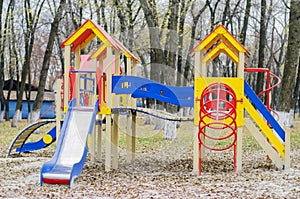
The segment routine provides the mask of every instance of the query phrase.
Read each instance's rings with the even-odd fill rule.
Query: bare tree
[[[155,0],[145,1],[147,0],[140,0],[146,21],[149,29],[150,43],[150,64],[151,62],[150,78],[156,81],[160,82],[161,80],[161,66],[164,66],[166,62],[165,61],[163,49],[160,42],[161,38],[160,37],[159,25],[158,20],[158,15]]]
[[[169,85],[174,85],[176,81],[175,77],[176,63],[176,57],[178,46],[178,39],[177,37],[178,33],[177,28],[178,30],[179,7],[179,0],[169,0],[169,16],[167,30],[165,46],[165,50],[166,64],[164,67],[163,74],[163,79],[162,81]]]
[[[58,30],[60,21],[63,16],[63,12],[66,5],[66,0],[60,0],[59,6],[56,13],[53,21],[51,24],[51,29],[49,34],[48,41],[46,49],[44,56],[41,73],[40,77],[38,90],[33,106],[32,111],[31,122],[36,121],[39,117],[40,113],[40,109],[42,105],[46,83],[50,62],[51,57],[54,43],[55,41],[55,37],[57,37]]]
[[[178,44],[177,67],[177,81],[176,85],[178,86],[182,85],[183,68],[184,62],[183,58],[184,54],[183,55],[184,45],[184,28],[186,16],[191,4],[192,0],[182,0],[181,3],[179,19],[178,36]]]
[[[194,1],[192,2],[191,7],[192,23],[191,34],[191,38],[188,49],[188,52],[192,49],[195,44],[196,35],[197,25],[201,16],[204,12],[208,6],[209,0],[206,1],[206,2],[199,11],[194,11],[194,10],[196,6],[196,2]],[[190,73],[192,68],[191,59],[191,57],[189,53],[186,56],[186,61],[184,69],[184,77],[186,81],[184,81],[184,85],[188,85],[188,81],[192,79],[189,76]]]
[[[241,44],[245,45],[246,37],[248,26],[250,13],[251,5],[251,0],[247,0],[246,4],[245,13],[244,17],[242,30],[240,34],[240,40]]]
[[[265,56],[266,40],[266,5],[266,0],[262,0],[261,3],[261,9],[260,28],[259,40],[258,59],[258,67],[264,67]],[[256,87],[256,93],[258,93],[262,91],[263,90],[264,82],[264,74],[262,73],[258,73]]]
[[[283,74],[281,92],[280,90],[279,99],[280,103],[278,105],[278,110],[284,112],[288,112],[292,109],[293,111],[294,106],[294,102],[293,95],[293,91],[295,88],[295,79],[299,62],[300,39],[300,1],[296,0],[291,0],[290,11],[289,28],[289,32],[287,52],[284,70]]]
[[[24,52],[25,50],[24,60],[21,77],[20,89],[17,98],[17,102],[13,120],[12,121],[11,125],[12,127],[16,127],[20,116],[22,106],[23,94],[25,90],[25,83],[27,79],[27,77],[30,78],[30,75],[28,75],[30,70],[30,61],[34,42],[35,34],[35,33],[44,2],[46,1],[44,0],[37,3],[35,9],[32,8],[29,0],[25,0],[24,2],[24,6],[25,18],[26,27],[24,31],[25,47]],[[30,89],[27,94],[26,98],[30,100]],[[27,110],[30,110],[30,106],[29,104],[29,109]]]

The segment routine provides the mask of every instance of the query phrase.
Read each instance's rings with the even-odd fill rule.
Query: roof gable
[[[221,41],[226,42],[227,45],[233,47],[231,48],[235,48],[238,52],[242,52],[249,56],[250,54],[246,48],[238,41],[233,36],[223,25],[218,25],[215,29],[200,42],[192,49],[192,53],[193,52],[199,51],[203,49],[207,50],[211,48],[216,42],[220,40]]]
[[[118,49],[117,45],[110,35],[101,27],[90,20],[88,20],[84,23],[72,34],[62,43],[61,47],[64,48],[65,46],[72,45],[72,51],[76,51],[75,50],[79,44],[81,48],[82,49],[93,39],[97,36],[102,42],[108,46],[111,46]]]
[[[97,36],[103,43],[99,46],[99,48],[95,51],[91,57],[92,58],[98,57],[101,54],[105,51],[106,47],[111,46],[116,49],[120,50],[125,56],[134,60],[138,62],[141,62],[138,58],[133,55],[124,45],[105,31],[102,27],[90,20],[87,20],[86,22],[82,24],[79,28],[64,41],[61,46],[63,48],[68,45],[72,45],[71,51],[74,52],[76,48],[80,45],[81,50],[82,49],[93,39]]]

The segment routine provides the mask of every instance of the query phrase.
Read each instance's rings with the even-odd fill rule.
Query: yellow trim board
[[[256,123],[265,135],[269,140],[269,141],[275,148],[281,156],[282,157],[284,158],[285,154],[285,151],[284,153],[285,148],[284,144],[278,139],[272,130],[267,124],[266,122],[257,111],[246,97],[244,97],[244,102],[245,108],[251,117]]]
[[[227,43],[221,42],[216,46],[211,50],[211,51],[207,53],[203,59],[203,62],[208,62],[206,61],[210,60],[210,62],[216,58],[221,52],[225,53],[233,62],[238,63],[239,59],[237,55],[225,44]]]

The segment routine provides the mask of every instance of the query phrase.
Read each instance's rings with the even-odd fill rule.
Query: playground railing
[[[261,72],[266,73],[266,89],[257,94],[258,97],[261,97],[264,93],[265,95],[265,103],[266,107],[269,111],[273,113],[278,117],[278,115],[271,107],[271,90],[279,86],[281,82],[281,80],[278,76],[273,73],[267,68],[244,68],[244,71],[247,72]],[[277,80],[276,84],[275,84],[271,86],[271,77],[275,78]]]

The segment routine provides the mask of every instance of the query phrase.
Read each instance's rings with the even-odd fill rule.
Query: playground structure
[[[195,82],[194,86],[195,90],[195,97],[194,114],[195,118],[194,123],[196,127],[196,131],[194,141],[194,172],[197,167],[200,175],[202,171],[202,160],[205,154],[204,148],[219,151],[226,150],[233,147],[234,161],[234,171],[242,171],[242,144],[243,126],[247,127],[256,140],[274,163],[280,169],[288,169],[290,166],[290,137],[289,133],[284,131],[274,118],[270,111],[270,97],[269,93],[271,89],[278,85],[270,86],[270,81],[271,75],[278,78],[267,69],[253,68],[245,68],[245,56],[249,56],[249,52],[240,44],[224,26],[219,25],[205,38],[191,50],[195,55]],[[220,53],[224,53],[229,58],[236,64],[236,78],[221,78],[207,77],[208,71],[207,72],[208,64],[217,57]],[[266,93],[266,98],[267,106],[264,105],[255,93],[244,79],[244,71],[249,72],[267,72]],[[223,148],[216,148],[206,145],[207,139],[216,140],[224,140],[232,138],[232,142]],[[215,137],[206,132],[207,129],[220,130],[228,129],[228,134]],[[244,118],[244,109],[249,114],[250,118]]]
[[[55,183],[72,185],[76,177],[81,173],[89,149],[92,161],[101,160],[102,126],[102,118],[106,119],[105,127],[105,171],[118,168],[118,128],[119,114],[127,111],[127,162],[135,159],[136,137],[136,121],[137,111],[172,121],[194,121],[194,142],[193,173],[201,175],[202,171],[202,163],[206,149],[220,151],[233,148],[234,164],[234,171],[242,171],[242,143],[243,127],[246,126],[277,167],[281,169],[288,169],[290,165],[290,135],[284,131],[244,79],[244,71],[259,72],[254,69],[245,68],[244,56],[249,56],[248,52],[222,25],[218,26],[192,50],[195,58],[194,87],[178,87],[161,84],[148,79],[136,76],[136,64],[140,61],[119,42],[98,25],[88,20],[63,42],[62,46],[65,50],[65,62],[64,71],[69,71],[69,75],[64,75],[63,98],[63,118],[61,117],[60,100],[57,101],[56,135],[52,135],[52,139],[58,137],[55,153],[51,160],[43,165],[40,176],[40,183]],[[151,98],[183,107],[194,107],[194,117],[180,117],[170,114],[145,108],[136,107],[136,98]],[[236,65],[237,77],[226,78],[222,77],[207,77],[207,68],[210,62],[216,58],[221,53],[227,55]],[[102,42],[97,50],[90,55],[81,55],[82,50],[96,37]],[[231,141],[227,146],[220,148],[208,145],[208,140],[227,140]],[[9,154],[16,148],[21,148],[27,144],[23,141],[21,145],[15,146],[22,134],[29,136],[30,132],[25,130],[13,141]],[[122,71],[120,57],[121,53],[126,59],[126,70]],[[226,135],[220,134],[216,136],[210,134],[211,131],[224,131]],[[251,118],[244,118],[245,109]],[[271,87],[267,87],[268,93]]]

